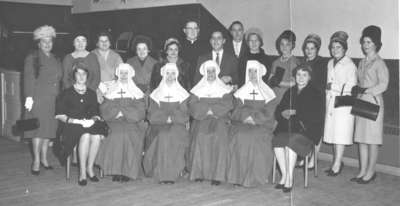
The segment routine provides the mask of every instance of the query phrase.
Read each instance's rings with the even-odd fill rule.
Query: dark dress
[[[239,77],[239,89],[242,85],[246,84],[245,83],[246,65],[248,60],[256,60],[258,61],[266,67],[267,71],[266,76],[265,74],[262,78],[265,83],[267,83],[271,72],[272,58],[266,54],[262,48],[260,48],[260,52],[255,54],[251,53],[248,50],[239,61],[238,75]]]
[[[231,140],[229,146],[230,153],[227,174],[227,182],[234,184],[238,184],[247,187],[252,187],[267,183],[270,172],[272,167],[273,155],[271,144],[271,140],[273,136],[272,130],[274,125],[273,110],[272,112],[270,103],[266,104],[264,100],[245,100],[243,104],[240,99],[235,99],[235,108],[232,114],[232,125],[230,131]],[[242,122],[249,117],[250,115],[256,124],[254,125]]]
[[[190,113],[194,120],[191,126],[191,132],[192,139],[191,150],[191,169],[190,180],[201,179],[222,181],[226,181],[226,176],[229,136],[228,136],[230,124],[229,113],[233,108],[232,94],[226,94],[221,98],[199,98],[193,94],[189,102]],[[216,117],[208,115],[206,114],[210,109]]]
[[[51,54],[48,56],[39,50],[28,55],[25,60],[24,71],[24,97],[32,97],[34,103],[30,115],[39,119],[40,126],[38,129],[31,131],[25,133],[25,137],[52,138],[56,137],[57,122],[54,118],[56,97],[59,93],[62,76],[62,69],[60,61],[55,56]],[[28,114],[24,115],[29,118]]]
[[[190,64],[182,59],[180,58],[179,57],[176,64],[178,68],[179,73],[178,80],[180,84],[184,88],[188,91],[189,90],[191,89],[191,83],[189,80],[191,79],[190,74]],[[150,86],[150,90],[151,92],[158,87],[162,79],[161,72],[160,74],[161,68],[169,61],[165,60],[162,60],[162,61],[155,64],[153,70],[151,74]]]
[[[149,105],[147,118],[150,123],[150,127],[147,133],[145,143],[145,153],[143,161],[143,165],[146,176],[151,177],[159,181],[175,181],[183,170],[185,166],[184,154],[187,149],[189,141],[189,136],[186,125],[189,120],[189,116],[187,112],[187,100],[181,103],[177,102],[160,102],[160,105],[152,99],[150,99],[150,105]],[[170,116],[172,121],[171,123],[167,123],[168,116]]]
[[[101,144],[97,157],[96,162],[103,170],[105,175],[122,175],[132,179],[136,179],[143,174],[142,164],[141,166],[142,155],[145,133],[147,126],[144,121],[145,115],[145,106],[144,99],[119,98],[112,100],[105,99],[104,102],[100,105],[100,109],[102,116],[109,126],[111,131],[107,138]],[[120,111],[124,116],[117,118],[116,117]]]
[[[57,100],[56,107],[56,115],[65,115],[70,118],[77,119],[90,119],[95,116],[100,116],[99,110],[99,106],[97,100],[96,93],[92,90],[88,88],[84,94],[79,94],[72,86],[61,93]],[[82,127],[82,125],[78,124],[67,123],[63,123],[61,132],[63,149],[60,153],[62,158],[66,159],[71,153],[73,149],[78,143],[82,135],[86,133],[93,134],[103,134],[95,127],[96,123],[92,127],[86,128]]]
[[[292,87],[286,91],[280,103],[277,107],[275,112],[275,116],[278,122],[278,124],[274,132],[276,136],[272,140],[273,147],[289,147],[299,155],[301,156],[305,156],[310,153],[314,144],[318,144],[322,136],[324,123],[323,124],[324,115],[322,112],[325,106],[321,104],[324,97],[319,90],[315,89],[312,85],[308,85],[299,92],[298,91],[297,86]],[[292,109],[296,110],[296,115],[291,116],[289,120],[284,118],[281,113],[288,109]]]
[[[149,93],[150,89],[150,85],[151,77],[154,66],[157,62],[155,59],[150,56],[147,56],[145,60],[141,61],[138,56],[135,56],[127,60],[127,63],[131,65],[135,71],[135,75],[133,78],[133,80],[138,87],[145,93]]]
[[[74,83],[74,81],[72,75],[73,68],[74,64],[78,62],[82,62],[86,65],[89,72],[86,83],[88,87],[94,91],[96,91],[98,87],[100,80],[100,66],[97,57],[94,53],[89,53],[86,57],[82,58],[75,58],[70,54],[66,55],[63,61],[63,89],[65,89],[71,87]]]

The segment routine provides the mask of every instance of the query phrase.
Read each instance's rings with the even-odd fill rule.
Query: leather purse
[[[342,107],[347,106],[353,106],[355,98],[353,96],[349,95],[343,95],[343,91],[344,91],[345,84],[344,84],[341,91],[340,96],[337,96],[335,97],[334,108]]]
[[[102,136],[107,137],[110,131],[109,131],[110,129],[108,125],[105,121],[101,120],[97,120],[89,129],[91,134],[95,134],[104,135]]]
[[[352,107],[351,114],[368,119],[375,121],[376,121],[377,118],[379,113],[380,107],[377,100],[375,96],[374,95],[374,99],[376,103],[376,104],[363,100],[356,98]]]
[[[39,128],[40,126],[40,124],[38,118],[33,117],[32,113],[31,112],[27,112],[26,115],[26,119],[17,120],[16,123],[16,130],[20,132],[24,132],[34,130]]]

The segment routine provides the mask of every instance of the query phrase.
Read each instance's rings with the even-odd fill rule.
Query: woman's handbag
[[[109,127],[107,123],[103,120],[98,120],[89,128],[91,132],[91,134],[97,134],[102,135],[106,137],[108,136],[110,128]]]
[[[343,95],[343,91],[344,91],[345,84],[344,84],[341,91],[340,96],[336,96],[335,98],[334,107],[335,108],[346,106],[353,106],[354,102],[354,97],[350,95]]]
[[[375,121],[376,121],[377,118],[379,113],[380,107],[377,100],[375,96],[374,95],[374,99],[376,103],[376,104],[363,100],[359,99],[355,99],[352,107],[351,114],[365,118]]]
[[[27,112],[26,119],[17,120],[16,123],[16,130],[20,132],[24,132],[34,130],[39,128],[40,126],[40,124],[38,118],[33,117],[32,113],[31,112]]]

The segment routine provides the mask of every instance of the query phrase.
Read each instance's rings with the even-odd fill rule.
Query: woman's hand
[[[25,105],[24,106],[26,110],[31,111],[33,107],[34,102],[32,97],[27,97],[25,101]]]
[[[288,110],[285,110],[281,113],[282,115],[285,119],[289,119],[290,117],[291,116],[296,114],[296,110],[290,109],[286,109]]]
[[[168,124],[172,123],[172,120],[170,116],[168,116],[167,121]]]
[[[220,78],[222,79],[221,80],[226,84],[232,81],[232,78],[229,76],[224,76]]]
[[[210,116],[214,115],[214,114],[210,108],[207,113],[207,115],[212,115]]]
[[[81,123],[82,127],[87,128],[91,127],[95,122],[94,120],[90,119],[84,119],[80,121],[82,122]]]
[[[247,124],[255,125],[255,123],[252,117],[250,116],[243,121],[246,125]]]

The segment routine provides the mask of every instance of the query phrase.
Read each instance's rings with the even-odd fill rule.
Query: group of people
[[[262,34],[259,29],[253,28],[245,32],[242,22],[236,21],[229,27],[232,39],[228,41],[220,30],[212,32],[209,41],[212,50],[207,51],[208,44],[198,39],[199,25],[196,21],[189,20],[184,27],[185,39],[170,38],[165,41],[163,57],[159,60],[148,55],[152,49],[151,39],[145,36],[135,37],[134,45],[136,55],[124,63],[119,54],[110,49],[112,39],[108,33],[100,33],[97,37],[97,48],[90,52],[86,50],[88,38],[84,33],[76,34],[73,42],[75,50],[64,58],[62,64],[51,52],[56,33],[52,26],[41,26],[34,31],[34,38],[39,48],[28,55],[25,61],[24,75],[25,103],[26,113],[39,119],[41,127],[26,134],[32,137],[33,153],[32,174],[39,175],[41,166],[45,169],[52,169],[47,160],[48,140],[59,136],[62,146],[57,154],[63,164],[76,149],[79,162],[79,185],[87,185],[87,179],[93,182],[99,181],[92,168],[97,165],[115,181],[125,182],[145,176],[153,178],[162,184],[172,184],[181,176],[187,176],[195,182],[210,181],[213,186],[224,182],[247,187],[251,187],[267,183],[271,171],[273,155],[275,154],[282,176],[275,188],[290,192],[293,185],[293,172],[299,157],[305,157],[321,144],[321,140],[334,146],[334,157],[331,166],[326,172],[328,176],[337,176],[343,168],[342,158],[345,146],[358,142],[360,149],[360,172],[350,180],[363,184],[370,182],[376,177],[375,168],[379,146],[382,142],[383,128],[383,94],[388,84],[388,69],[378,53],[382,45],[380,27],[368,26],[362,32],[360,42],[365,57],[356,68],[350,57],[346,56],[348,34],[342,31],[335,32],[330,38],[329,49],[332,57],[328,62],[318,55],[321,45],[321,38],[315,34],[308,35],[301,46],[305,58],[297,58],[292,53],[295,47],[296,37],[293,31],[287,29],[276,39],[276,48],[280,56],[274,60],[264,52]],[[381,105],[377,121],[353,116],[350,112],[352,106],[334,107],[335,96],[350,95]],[[308,169],[314,169],[312,160]]]

